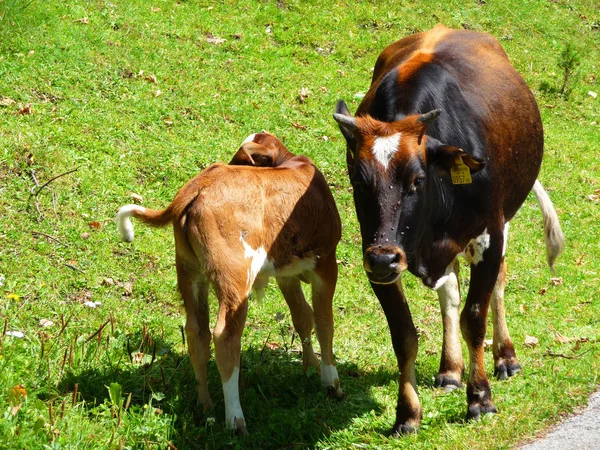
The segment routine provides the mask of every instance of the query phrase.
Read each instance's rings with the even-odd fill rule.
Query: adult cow
[[[496,412],[483,362],[487,315],[491,297],[494,326],[493,350],[496,374],[503,379],[520,369],[504,319],[503,296],[506,274],[505,254],[508,224],[533,188],[544,216],[545,235],[550,267],[562,249],[564,240],[553,205],[537,179],[543,155],[543,129],[535,99],[524,81],[511,65],[499,43],[489,35],[472,31],[454,30],[438,25],[434,29],[405,38],[387,47],[377,59],[370,88],[353,118],[343,100],[338,102],[334,116],[347,142],[347,164],[362,236],[365,270],[387,318],[400,372],[399,392],[394,435],[416,431],[423,415],[415,383],[415,361],[417,353],[417,335],[400,280],[400,274],[407,269],[438,293],[444,323],[444,340],[439,373],[436,380],[437,386],[460,386],[464,367],[458,334],[459,325],[468,347],[470,359],[467,388],[468,419]],[[464,255],[472,266],[469,291],[459,322],[458,255]]]

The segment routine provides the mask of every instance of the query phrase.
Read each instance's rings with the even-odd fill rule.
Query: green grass
[[[79,1],[57,2],[0,0],[0,193],[0,401],[0,448],[168,448],[168,442],[178,448],[507,448],[531,437],[582,403],[598,385],[599,358],[600,203],[597,196],[600,188],[600,101],[587,94],[599,91],[600,19],[596,1],[537,0],[340,2],[288,1]],[[345,168],[345,144],[331,116],[337,98],[344,98],[353,111],[368,87],[375,58],[388,43],[437,23],[489,32],[497,37],[538,98],[545,126],[546,152],[540,178],[556,204],[568,245],[557,266],[562,283],[554,285],[545,262],[541,216],[531,196],[511,224],[506,316],[524,372],[505,382],[492,381],[492,394],[501,414],[475,423],[465,423],[465,390],[443,395],[432,387],[441,347],[441,321],[435,296],[410,275],[403,277],[416,325],[422,330],[416,374],[425,416],[419,435],[390,439],[397,394],[397,370],[385,319],[361,269],[360,239]],[[211,394],[216,404],[216,422],[207,421],[197,409],[194,379],[181,333],[184,320],[176,290],[172,233],[138,226],[134,244],[120,243],[113,222],[116,210],[137,192],[147,207],[164,207],[183,183],[211,162],[228,160],[246,136],[263,128],[274,133],[294,152],[308,155],[322,169],[334,192],[345,228],[338,252],[340,275],[335,301],[335,348],[345,401],[328,400],[314,371],[304,376],[289,313],[278,291],[271,285],[262,304],[252,301],[243,340],[242,402],[251,436],[236,438],[224,429],[222,393],[214,361],[209,366]],[[564,81],[559,56],[569,42],[580,57],[567,99],[556,94]],[[76,171],[53,181],[33,197],[33,173],[40,185],[77,167]],[[526,335],[540,339],[536,348],[524,347]],[[3,333],[3,328],[24,333],[22,340]],[[493,371],[492,353],[485,353],[489,377]],[[14,395],[13,387],[23,384],[27,397]],[[302,102],[298,94],[303,87],[310,92]],[[86,301],[102,303],[94,309],[83,306]],[[209,43],[207,37],[224,38],[221,44]],[[559,343],[557,332],[574,341]],[[53,326],[41,327],[41,319],[52,320]],[[18,114],[29,104],[31,114]]]

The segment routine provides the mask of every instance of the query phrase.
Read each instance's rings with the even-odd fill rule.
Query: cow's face
[[[412,273],[419,274],[420,261],[419,250],[424,236],[430,232],[432,214],[439,196],[439,172],[449,171],[453,160],[459,156],[468,165],[473,166],[472,172],[483,166],[456,147],[444,145],[433,139],[428,139],[425,135],[427,125],[439,115],[439,111],[406,117],[391,123],[378,121],[370,117],[351,117],[344,103],[339,102],[334,115],[347,142],[348,150],[347,157],[349,177],[353,186],[355,204],[363,241],[363,265],[371,282],[382,284],[394,283],[402,271],[408,268]]]

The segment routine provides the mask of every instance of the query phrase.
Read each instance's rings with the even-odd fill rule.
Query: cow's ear
[[[452,168],[461,162],[468,168],[471,174],[475,173],[481,170],[485,167],[485,162],[468,154],[458,147],[443,144],[436,140],[429,138],[426,145],[427,151],[427,158],[428,164],[432,164],[439,170],[445,173],[450,173]]]
[[[242,145],[229,163],[229,165],[246,165],[260,167],[275,167],[275,151],[255,142],[247,142]]]
[[[339,126],[340,130],[345,138],[350,147],[354,149],[355,145],[356,138],[354,137],[354,133],[357,129],[356,120],[351,114],[346,104],[343,100],[339,100],[336,105],[335,112],[333,116]],[[354,143],[354,146],[349,144]]]

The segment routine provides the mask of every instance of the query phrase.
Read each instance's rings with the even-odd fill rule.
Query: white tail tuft
[[[134,233],[133,224],[129,218],[137,212],[143,213],[146,209],[137,205],[132,204],[121,207],[119,210],[116,217],[117,225],[117,229],[120,235],[122,240],[126,242],[132,242],[134,238]]]
[[[544,233],[547,251],[547,256],[548,264],[554,273],[554,262],[563,250],[565,243],[565,238],[560,225],[558,217],[551,200],[546,192],[540,182],[536,180],[532,190],[536,197],[543,216],[544,224]]]

